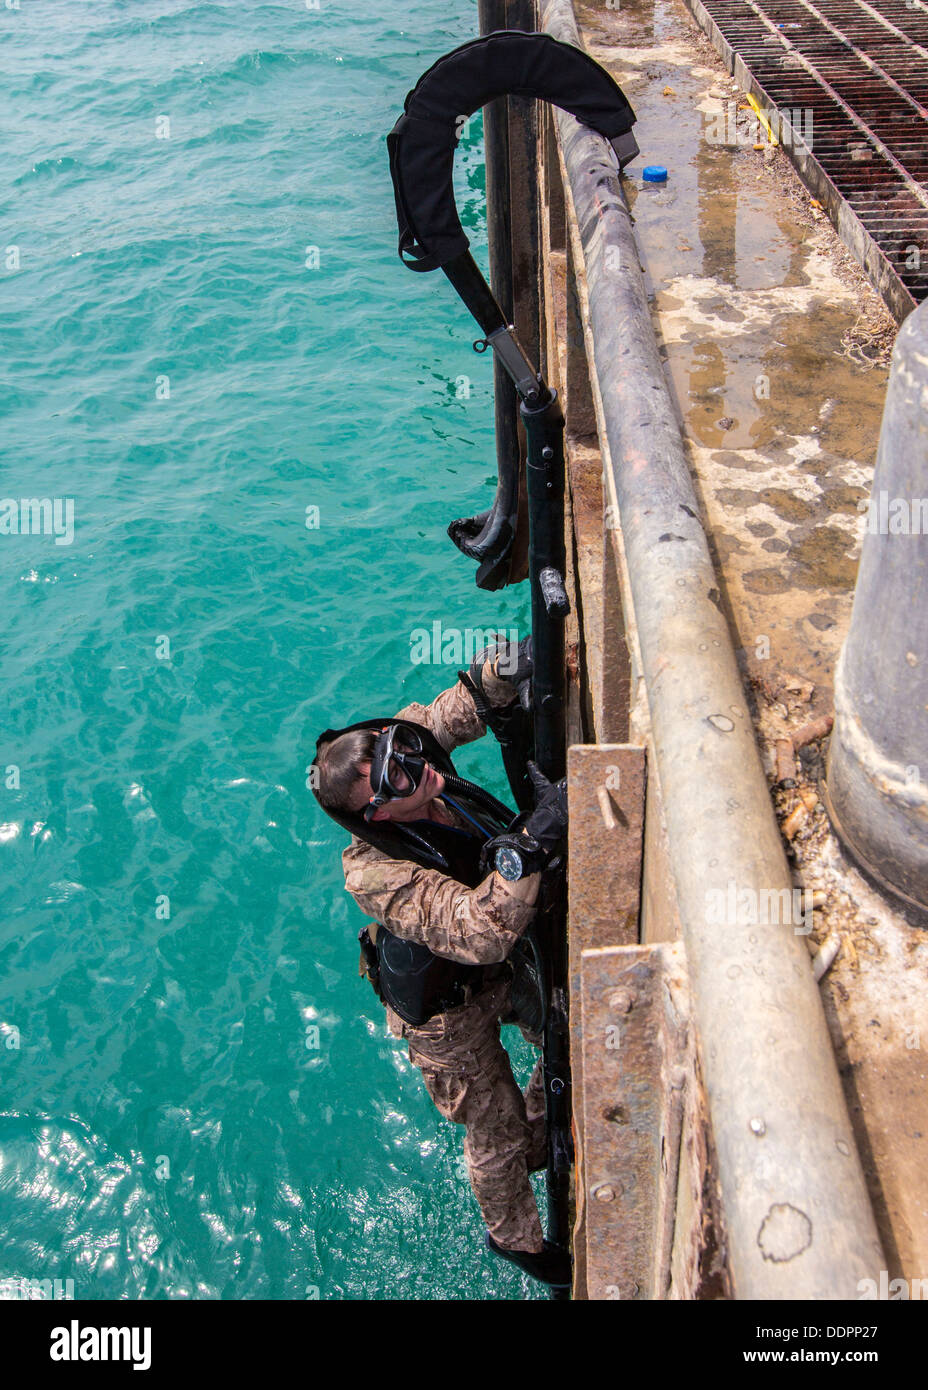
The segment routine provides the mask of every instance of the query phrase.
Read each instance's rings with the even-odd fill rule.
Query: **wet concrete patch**
[[[618,12],[580,3],[577,12],[586,45],[625,88],[638,114],[636,134],[643,153],[625,180],[657,333],[726,598],[748,669],[774,665],[802,672],[826,691],[848,623],[864,521],[858,505],[869,494],[888,370],[848,349],[864,307],[879,321],[886,311],[867,283],[844,269],[845,254],[826,219],[819,217],[782,151],[746,146],[739,133],[745,99],[679,0],[642,0]],[[645,163],[664,163],[670,174],[666,185],[646,186],[639,175]]]
[[[829,589],[839,593],[852,592],[856,577],[859,553],[849,554],[849,538],[846,531],[827,525],[817,527],[797,540],[791,548],[789,559],[794,563],[793,580],[797,586],[807,590]]]
[[[742,581],[746,589],[756,594],[781,594],[787,592],[792,586],[791,579],[782,567],[759,568],[743,572]]]

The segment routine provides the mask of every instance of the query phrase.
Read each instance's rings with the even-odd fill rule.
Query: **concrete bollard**
[[[835,720],[828,760],[827,787],[829,810],[839,837],[869,876],[920,910],[928,910],[928,301],[912,313],[900,328],[894,351],[850,627],[835,673]]]

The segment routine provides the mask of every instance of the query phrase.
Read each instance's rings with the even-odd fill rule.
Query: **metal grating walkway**
[[[764,107],[778,111],[782,143],[807,185],[823,203],[842,238],[856,255],[899,320],[928,295],[928,3],[924,0],[694,0],[686,1],[733,71]]]

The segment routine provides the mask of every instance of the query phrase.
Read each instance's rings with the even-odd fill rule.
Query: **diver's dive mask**
[[[364,818],[370,822],[376,809],[393,799],[411,796],[419,787],[427,764],[422,740],[416,731],[407,725],[391,724],[382,730],[376,740],[371,763],[370,782],[374,796],[364,811]]]

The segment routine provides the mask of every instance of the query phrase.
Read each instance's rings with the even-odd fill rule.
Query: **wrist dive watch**
[[[537,840],[529,834],[528,833],[503,834],[488,842],[485,848],[488,858],[491,858],[497,872],[508,882],[513,882],[544,869],[548,857]]]

